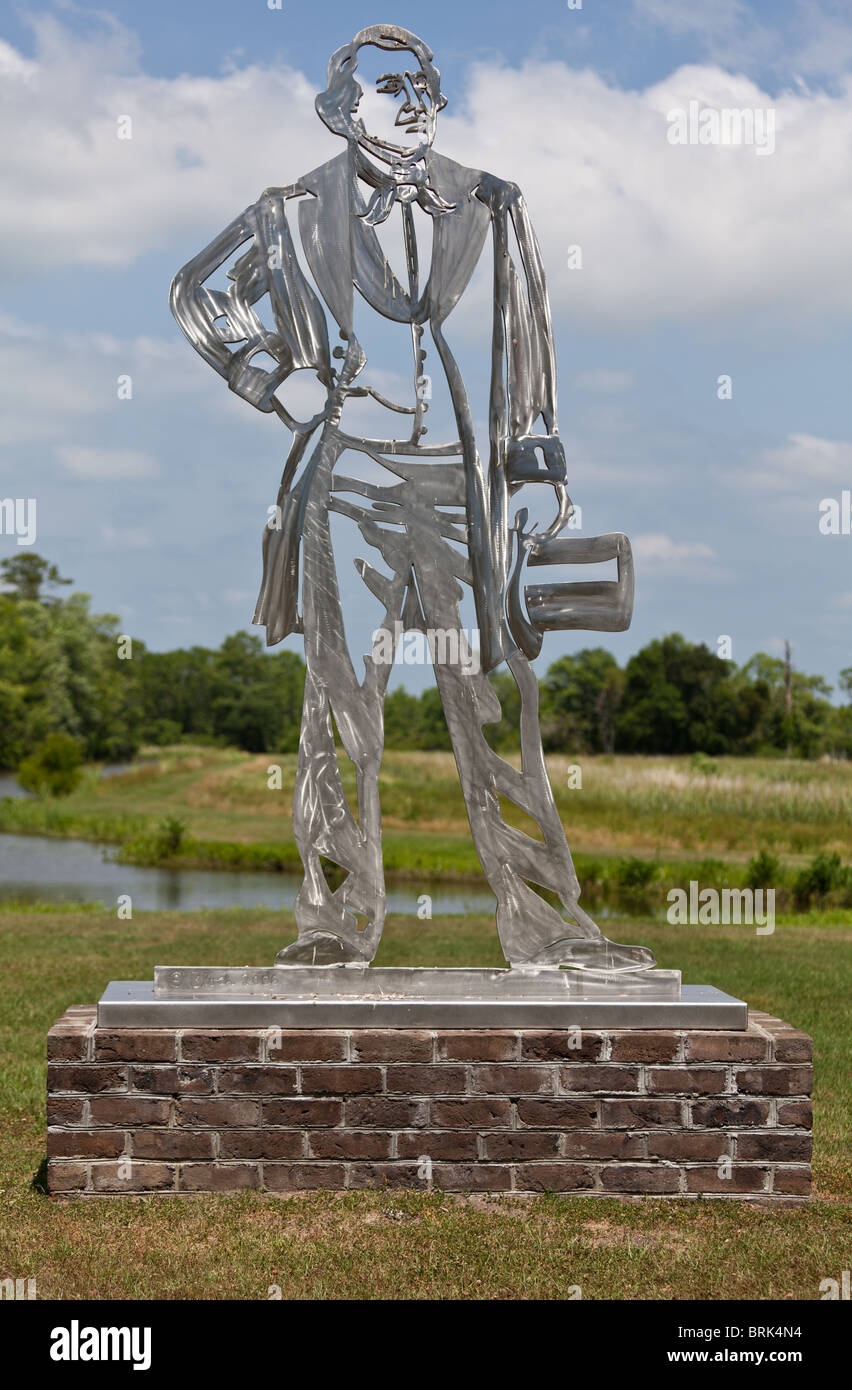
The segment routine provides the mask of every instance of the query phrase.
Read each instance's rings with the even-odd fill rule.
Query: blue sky
[[[584,0],[580,10],[564,4],[302,5],[208,0],[101,5],[6,5],[0,25],[0,173],[5,191],[0,220],[0,496],[38,499],[37,548],[153,648],[212,643],[249,624],[259,576],[259,535],[289,441],[280,425],[238,401],[183,341],[167,309],[172,274],[266,186],[292,181],[340,148],[312,111],[329,54],[364,24],[390,19],[422,33],[434,51],[450,101],[439,122],[437,149],[522,185],[543,250],[554,314],[560,374],[560,426],[585,534],[625,529],[638,556],[634,627],[624,635],[552,634],[538,665],[585,644],[606,644],[623,660],[652,637],[675,629],[710,646],[730,634],[735,661],[792,640],[797,665],[833,680],[852,660],[852,536],[819,534],[819,502],[852,487],[849,373],[852,302],[849,251],[852,216],[852,10],[846,3],[649,0]],[[775,149],[670,144],[668,112],[700,106],[774,111]],[[488,364],[474,353],[476,323],[485,299],[474,290],[456,330],[470,346],[472,387],[481,391]],[[352,590],[356,643],[369,640]],[[117,140],[116,120],[131,115],[133,139]],[[133,399],[119,401],[115,381],[132,376]],[[430,673],[407,667],[404,681],[415,689]],[[721,374],[732,377],[732,399],[716,398]],[[583,270],[569,268],[574,245],[582,246]],[[17,550],[15,537],[3,534],[0,556]]]

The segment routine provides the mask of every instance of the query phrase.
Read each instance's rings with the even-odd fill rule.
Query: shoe
[[[299,936],[296,940],[277,954],[275,965],[328,965],[357,962],[367,965],[368,961],[357,949],[330,932],[312,931]]]
[[[530,966],[564,966],[581,970],[616,973],[636,972],[654,968],[657,963],[653,954],[647,947],[617,944],[602,936],[596,939],[575,939],[567,937],[553,943],[530,958],[518,963],[523,968]]]

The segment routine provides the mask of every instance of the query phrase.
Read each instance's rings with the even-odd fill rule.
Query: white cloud
[[[617,393],[629,390],[633,384],[633,374],[629,371],[599,369],[583,371],[574,378],[573,385],[575,389],[586,392],[606,394]]]
[[[285,183],[330,155],[332,139],[313,111],[314,87],[288,66],[233,68],[216,77],[154,78],[143,71],[135,37],[107,17],[94,37],[79,37],[53,19],[43,16],[29,20],[36,33],[36,62],[28,63],[6,44],[1,55],[0,121],[16,137],[2,142],[0,174],[5,190],[0,216],[0,251],[8,266],[36,269],[65,264],[127,266],[141,253],[173,244],[191,228],[208,227],[211,237],[268,185]],[[131,139],[119,139],[119,117],[131,117]],[[199,248],[188,243],[187,256]]]
[[[815,322],[852,311],[852,278],[848,273],[848,228],[852,219],[852,83],[833,93],[787,90],[773,99],[754,82],[716,66],[685,66],[645,91],[620,91],[594,72],[576,70],[559,61],[527,62],[517,68],[482,62],[471,70],[461,106],[458,95],[439,121],[438,147],[464,162],[521,182],[543,247],[554,309],[587,322],[636,323],[660,319],[740,321],[780,308]],[[0,113],[17,137],[0,147],[0,175],[5,191],[0,216],[0,257],[15,274],[63,264],[128,265],[148,251],[176,246],[175,265],[216,233],[266,186],[287,183],[341,149],[314,114],[314,85],[293,68],[252,65],[209,77],[154,78],[143,71],[134,39],[115,23],[86,40],[44,17],[36,22],[37,58],[32,64],[6,46]],[[759,157],[753,149],[669,145],[666,114],[694,99],[714,107],[775,107],[777,149],[771,157]],[[131,115],[133,139],[117,139],[117,119]],[[583,270],[569,269],[568,248],[583,246]],[[458,314],[475,313],[471,299]]]
[[[848,486],[852,475],[852,443],[796,433],[789,435],[784,444],[762,452],[754,468],[743,470],[732,476],[730,480],[736,486],[741,485],[770,493],[774,499],[783,498],[783,494],[810,495],[821,485],[838,488]]]
[[[157,461],[145,452],[132,449],[115,449],[87,446],[60,445],[56,451],[60,462],[67,471],[81,478],[98,480],[140,478],[157,476],[160,470]]]
[[[101,537],[105,545],[112,549],[148,549],[152,544],[152,540],[148,532],[141,528],[122,525],[115,526],[110,523],[104,523],[101,527]]]
[[[708,563],[716,559],[715,551],[704,542],[677,541],[664,533],[646,533],[637,536],[631,543],[638,567],[655,575],[700,573],[703,578],[708,571]]]

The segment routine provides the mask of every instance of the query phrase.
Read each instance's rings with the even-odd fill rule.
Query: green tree
[[[47,736],[20,765],[17,775],[21,786],[40,795],[64,796],[70,794],[80,782],[83,750],[79,741],[62,732],[54,732]]]
[[[31,550],[13,555],[0,562],[0,583],[16,598],[39,602],[56,602],[54,598],[42,596],[43,587],[53,587],[72,584],[72,580],[60,577],[58,568]]]
[[[563,657],[549,667],[543,682],[541,716],[543,741],[546,751],[576,752],[612,752],[617,711],[621,702],[624,680],[615,658],[608,650],[597,647]]]

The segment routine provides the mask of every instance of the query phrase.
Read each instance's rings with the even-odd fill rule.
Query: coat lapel
[[[303,189],[314,196],[299,203],[299,227],[304,251],[319,290],[346,338],[353,335],[353,284],[363,285],[368,300],[391,320],[408,321],[411,313],[408,296],[387,264],[373,228],[355,222],[361,206],[355,206],[356,179],[350,149],[298,181]],[[482,175],[433,152],[429,158],[432,180],[441,196],[457,205],[455,210],[434,217],[431,271],[414,314],[417,321],[433,318],[442,323],[460,300],[481,254],[490,221],[490,208],[474,195]]]

